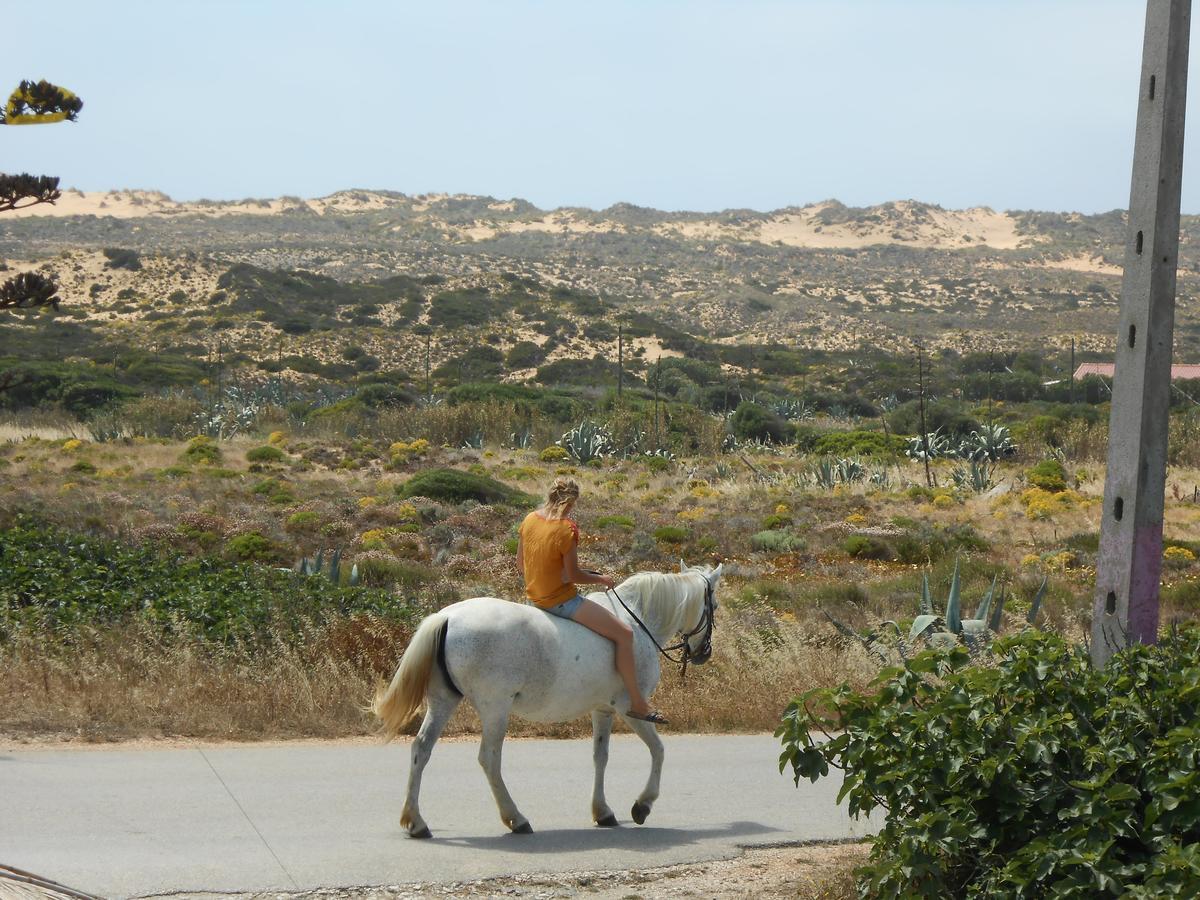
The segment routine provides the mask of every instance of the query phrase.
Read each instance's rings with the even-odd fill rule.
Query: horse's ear
[[[680,573],[684,573],[688,570],[688,566],[684,561],[682,557],[680,559]]]
[[[717,565],[717,567],[710,573],[710,581],[714,583],[719,579],[723,570],[723,561]]]

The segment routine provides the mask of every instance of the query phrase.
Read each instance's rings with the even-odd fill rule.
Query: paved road
[[[301,889],[473,879],[505,874],[636,868],[729,857],[741,846],[864,835],[867,823],[850,821],[834,800],[838,785],[833,778],[795,788],[777,769],[778,743],[769,736],[668,736],[661,796],[645,826],[634,826],[627,814],[646,777],[649,761],[645,747],[633,736],[615,736],[609,765],[607,797],[623,822],[620,829],[593,828],[590,821],[591,758],[590,741],[512,741],[505,744],[504,770],[511,793],[536,830],[532,836],[512,835],[501,825],[471,742],[439,743],[424,776],[422,811],[434,832],[433,841],[408,840],[398,825],[408,764],[408,745],[312,744],[148,750],[40,750],[0,753],[0,861],[106,897],[134,897],[175,891]]]

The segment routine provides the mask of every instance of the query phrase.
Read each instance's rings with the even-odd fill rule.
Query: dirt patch
[[[538,898],[585,897],[591,900],[636,900],[642,898],[808,898],[812,900],[838,900],[854,896],[852,870],[865,861],[869,849],[866,843],[814,843],[749,849],[729,860],[622,871],[519,875],[450,883],[416,883],[375,887],[328,889],[304,892],[206,893],[170,894],[172,900],[376,900],[443,897],[507,897]]]

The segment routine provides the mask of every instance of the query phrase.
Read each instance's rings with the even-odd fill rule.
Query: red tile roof
[[[1074,375],[1077,380],[1088,375],[1097,375],[1110,378],[1114,375],[1115,363],[1084,363],[1079,365]],[[1171,380],[1179,380],[1200,379],[1200,364],[1181,364],[1171,366]]]

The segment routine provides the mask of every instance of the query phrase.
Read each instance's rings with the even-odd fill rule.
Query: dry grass
[[[72,634],[69,640],[25,632],[0,645],[0,732],[12,737],[59,736],[101,741],[141,737],[190,737],[214,739],[262,739],[300,737],[334,737],[373,734],[377,724],[365,708],[379,678],[389,677],[409,635],[404,627],[365,618],[336,620],[307,629],[300,642],[280,638],[264,648],[216,647],[189,639],[166,637],[147,628],[93,629]],[[798,624],[782,622],[770,627],[728,617],[723,621],[713,659],[704,667],[691,667],[684,683],[676,671],[666,672],[655,699],[670,715],[677,731],[772,731],[789,699],[799,691],[846,679],[862,684],[876,669],[860,650],[823,634],[815,638]],[[589,733],[590,722],[583,720],[553,725],[514,721],[509,733],[525,736],[573,737]],[[447,729],[448,734],[477,734],[479,720],[465,703]]]

